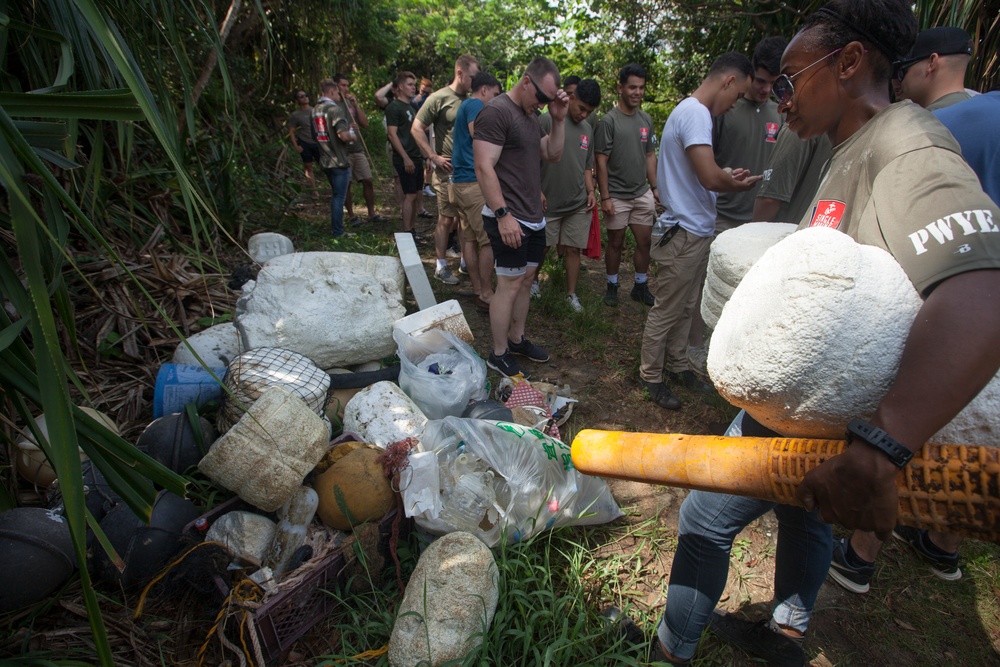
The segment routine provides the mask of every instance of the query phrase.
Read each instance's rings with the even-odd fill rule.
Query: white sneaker
[[[540,298],[541,294],[540,286],[538,282],[533,282],[530,289],[530,294],[531,298],[535,299]]]
[[[567,301],[572,309],[576,312],[583,312],[583,307],[577,295],[575,294],[571,294],[567,296]]]
[[[433,191],[429,185],[425,185],[423,192],[424,195],[430,197],[436,197],[436,193]]]
[[[458,278],[453,275],[449,268],[446,266],[436,270],[434,276],[438,280],[446,284],[453,285],[457,284],[460,282]]]

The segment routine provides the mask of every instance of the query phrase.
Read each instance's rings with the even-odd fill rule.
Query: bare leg
[[[618,230],[607,230],[608,238],[608,243],[605,252],[606,273],[609,275],[616,275],[619,271],[621,259],[621,255],[625,237],[625,228]]]
[[[474,237],[471,241],[463,241],[462,246],[463,254],[466,264],[466,268],[468,272],[475,294],[482,297],[481,274],[479,264],[479,254],[477,251],[477,243]]]
[[[362,181],[363,195],[365,200],[369,219],[375,215],[375,196],[373,182],[370,178],[366,180]]]
[[[492,246],[488,243],[478,249],[478,264],[480,280],[480,297],[483,301],[488,302],[492,300],[494,293],[492,285],[492,279],[494,267],[494,256]],[[467,263],[469,258],[473,253],[466,256]],[[470,266],[470,276],[472,272]]]
[[[404,204],[404,195],[398,175],[394,177],[394,193],[397,204],[401,211],[402,211]]]
[[[413,230],[417,212],[416,207],[416,194],[405,194],[402,209],[402,217],[403,231],[408,232]]]
[[[581,259],[580,248],[558,245],[557,250],[565,259],[567,294],[575,294],[580,271]]]
[[[520,298],[523,292],[521,285],[528,284],[530,296],[531,271],[518,276],[497,275],[497,288],[491,301],[490,316],[490,323],[493,340],[493,353],[497,356],[502,355],[507,349],[507,340],[511,333],[513,316],[516,301]]]
[[[513,304],[510,323],[510,327],[507,335],[510,340],[514,342],[520,342],[524,336],[527,316],[530,304],[530,289],[533,278],[537,275],[537,267],[528,266],[526,271],[525,278],[520,285],[520,289]]]
[[[434,235],[435,250],[436,258],[440,260],[446,259],[446,253],[448,245],[448,240],[451,233],[455,229],[456,219],[455,217],[439,215],[437,224],[435,228]]]
[[[315,192],[316,189],[316,184],[314,172],[312,163],[304,163],[304,173],[308,187]]]
[[[650,249],[652,226],[637,225],[629,225],[635,239],[636,245],[633,255],[634,263],[634,269],[636,273],[647,273],[650,262]]]

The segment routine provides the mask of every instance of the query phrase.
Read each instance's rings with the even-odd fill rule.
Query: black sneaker
[[[533,343],[526,338],[522,336],[522,340],[516,344],[508,339],[508,348],[511,353],[528,358],[533,361],[543,363],[549,361],[550,357],[549,353],[539,346]]]
[[[830,568],[828,574],[834,581],[850,592],[865,594],[870,590],[870,582],[875,572],[875,563],[867,564],[857,568],[848,562],[847,555],[849,544],[849,538],[840,538],[835,540]]]
[[[689,390],[699,393],[709,393],[713,391],[713,387],[705,383],[698,378],[692,370],[686,370],[680,373],[668,371],[665,375],[669,379],[671,383],[680,385]]]
[[[606,292],[603,298],[604,303],[609,306],[618,306],[618,291],[619,285],[616,283],[607,282]]]
[[[635,283],[631,291],[631,299],[639,302],[645,305],[650,306],[654,305],[655,299],[649,289],[647,281],[640,283]]]
[[[805,655],[802,647],[803,639],[792,638],[775,625],[770,618],[755,622],[744,620],[733,614],[727,614],[715,609],[709,622],[709,629],[722,640],[756,657],[764,659],[768,664],[780,667],[802,667],[805,663]]]
[[[466,266],[461,264],[460,265],[457,271],[458,274],[463,276],[467,276],[470,274],[469,273]]]
[[[487,361],[487,366],[505,376],[506,377],[513,377],[520,374],[527,380],[529,376],[523,372],[511,353],[508,350],[498,357],[492,351],[489,355]]]
[[[657,405],[665,409],[674,410],[680,409],[682,405],[680,399],[675,396],[663,382],[650,382],[643,380],[642,384],[649,394],[652,401]]]
[[[962,572],[959,566],[959,558],[958,553],[945,553],[935,547],[929,539],[925,530],[907,526],[897,526],[893,531],[893,537],[908,543],[921,558],[927,562],[932,572],[941,579],[947,581],[959,581],[962,577]]]
[[[606,621],[611,640],[616,643],[621,641],[626,652],[636,655],[641,659],[646,658],[645,662],[655,665],[663,664],[670,665],[687,665],[688,662],[672,661],[668,658],[659,640],[658,636],[654,633],[652,640],[647,643],[644,633],[630,617],[623,615],[617,607],[610,606],[602,612],[602,616]]]

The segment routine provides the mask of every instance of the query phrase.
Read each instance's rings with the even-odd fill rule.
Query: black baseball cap
[[[959,54],[972,55],[972,41],[969,35],[964,29],[956,27],[936,27],[922,31],[918,34],[912,47],[906,55],[894,64],[897,68],[906,66],[929,57],[935,53],[942,56]]]

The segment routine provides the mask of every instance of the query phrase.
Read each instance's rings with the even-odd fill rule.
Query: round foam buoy
[[[319,497],[317,513],[325,525],[340,530],[350,530],[366,521],[381,517],[394,506],[395,497],[391,487],[383,472],[382,465],[377,461],[380,451],[365,447],[350,452],[335,462],[327,471],[316,477],[313,485]]]
[[[513,421],[512,410],[505,405],[493,399],[485,399],[470,403],[463,411],[461,417],[467,418],[504,421],[509,422]]]
[[[138,438],[136,446],[153,458],[174,472],[182,474],[190,468],[196,466],[203,456],[198,444],[195,431],[185,413],[174,413],[159,418],[150,423]],[[198,418],[202,440],[207,451],[217,437],[217,432],[210,422],[203,418]]]
[[[109,512],[99,524],[124,564],[124,570],[120,572],[110,560],[102,548],[95,546],[94,553],[95,567],[104,579],[126,588],[130,588],[144,584],[156,576],[181,548],[180,538],[183,528],[200,515],[194,504],[170,492],[160,491],[155,500],[148,527],[125,503],[120,503]]]
[[[0,615],[36,604],[55,591],[72,575],[76,568],[73,547],[68,526],[64,517],[55,512],[41,508],[22,507],[9,510],[0,514]]]
[[[105,516],[109,510],[122,500],[111,488],[104,476],[92,461],[86,460],[81,463],[85,500],[87,507],[98,522]],[[57,478],[50,488],[48,502],[49,507],[55,509],[61,507],[63,503],[61,487]]]

